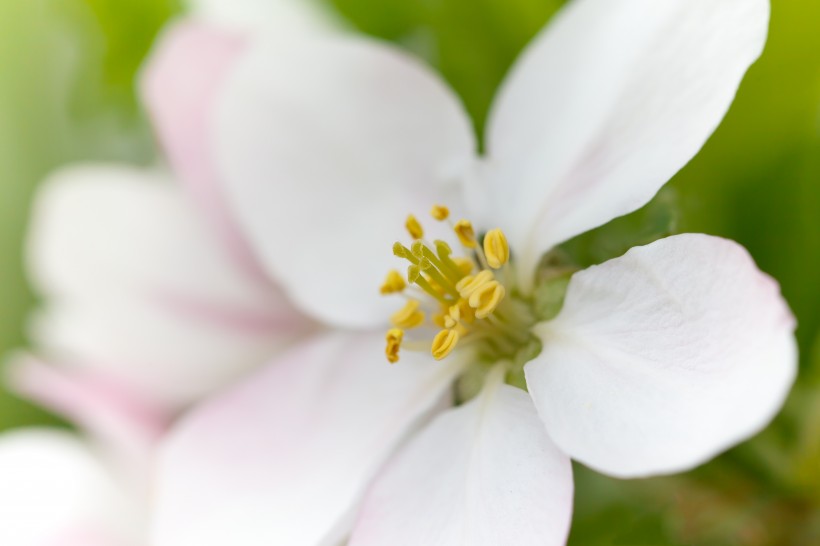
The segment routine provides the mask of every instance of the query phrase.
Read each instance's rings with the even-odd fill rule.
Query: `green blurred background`
[[[777,278],[799,321],[801,375],[784,411],[764,433],[693,472],[675,477],[628,481],[608,479],[576,465],[576,512],[570,544],[673,545],[820,545],[820,0],[773,0],[771,33],[765,54],[749,73],[727,118],[705,148],[646,209],[568,244],[566,249],[582,262],[600,261],[630,245],[673,231],[698,231],[730,237],[748,247],[762,269]],[[77,160],[120,160],[136,163],[151,162],[157,153],[134,92],[135,75],[159,28],[182,9],[175,0],[0,0],[0,354],[25,345],[25,319],[35,299],[25,282],[22,251],[28,206],[39,181],[54,167]],[[356,29],[394,42],[421,56],[440,71],[461,95],[478,128],[482,128],[494,90],[519,51],[564,2],[555,0],[327,0],[328,4]],[[54,422],[54,418],[0,389],[0,428]]]

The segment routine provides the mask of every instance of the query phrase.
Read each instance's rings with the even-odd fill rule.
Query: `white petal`
[[[142,543],[139,526],[141,514],[139,505],[122,491],[98,457],[83,443],[66,432],[31,429],[4,433],[0,438],[0,544],[12,546],[80,546],[138,546]]]
[[[281,38],[297,38],[330,31],[335,24],[330,13],[319,7],[319,3],[313,0],[187,0],[186,2],[195,16],[210,22],[248,32],[262,32]]]
[[[231,69],[244,50],[245,40],[234,34],[205,25],[185,22],[169,26],[157,41],[140,79],[141,95],[151,115],[151,119],[166,156],[179,180],[211,223],[216,236],[220,237],[234,259],[246,267],[249,273],[262,276],[261,268],[248,247],[248,243],[232,216],[223,194],[222,181],[215,166],[210,132],[216,99]]]
[[[242,307],[260,313],[269,308],[266,285],[256,285],[239,270],[205,227],[196,210],[164,173],[116,165],[90,164],[70,167],[53,175],[39,197],[34,211],[28,248],[31,268],[39,287],[48,295],[83,297],[101,292],[131,289],[149,296],[151,291],[197,300],[204,299],[216,306],[224,305]]]
[[[389,463],[368,494],[351,540],[351,546],[416,546],[496,546],[502,544],[543,546],[564,544],[568,533],[572,508],[572,471],[570,461],[547,437],[529,396],[519,389],[504,385],[496,391],[483,394],[465,405],[442,414]]]
[[[455,188],[454,169],[463,168],[472,156],[474,145],[469,121],[454,97],[428,69],[399,52],[374,42],[362,40],[326,40],[284,50],[274,44],[260,44],[244,58],[226,89],[217,127],[217,152],[239,217],[267,267],[304,309],[320,318],[345,326],[369,326],[382,322],[395,303],[379,298],[378,289],[388,269],[403,266],[391,253],[392,243],[405,235],[402,228],[408,212],[425,219],[431,206]]]
[[[349,532],[355,510],[369,480],[407,431],[438,404],[452,379],[456,362],[443,367],[425,355],[409,353],[393,367],[384,361],[383,335],[327,335],[294,349],[233,390],[198,409],[174,431],[161,456],[155,534],[156,546],[289,545],[337,545]]]
[[[146,395],[169,398],[168,403],[183,403],[216,387],[269,356],[273,350],[302,329],[305,322],[265,284],[248,275],[213,236],[182,193],[160,174],[115,166],[75,167],[58,173],[46,187],[36,203],[28,246],[30,266],[36,285],[49,300],[32,334],[55,360],[100,367],[147,389]]]
[[[504,84],[490,119],[487,142],[491,177],[488,207],[492,218],[507,230],[528,275],[542,253],[558,243],[641,207],[697,152],[722,119],[748,66],[759,56],[765,42],[769,10],[768,0],[574,0],[528,48]]]
[[[276,323],[246,321],[241,317],[222,316],[217,312],[162,305],[149,299],[112,297],[107,301],[58,302],[50,304],[33,316],[30,333],[43,355],[61,365],[82,368],[89,372],[109,375],[143,395],[170,409],[178,408],[208,394],[261,364],[303,334],[286,323],[277,328]]]
[[[563,310],[554,321],[538,326],[544,345],[541,355],[525,367],[529,390],[553,440],[571,456],[600,471],[623,478],[687,470],[761,430],[779,410],[793,382],[796,371],[795,323],[775,281],[759,271],[745,249],[730,241],[705,235],[687,234],[664,239],[647,246],[631,249],[626,255],[576,274],[570,283]]]
[[[145,400],[128,386],[96,371],[90,373],[84,370],[68,370],[63,367],[49,365],[29,355],[22,354],[14,357],[7,367],[10,383],[14,390],[79,425],[106,448],[110,459],[116,460],[136,487],[144,487],[146,471],[153,456],[154,447],[170,421],[170,416],[165,414],[164,408],[150,400]]]

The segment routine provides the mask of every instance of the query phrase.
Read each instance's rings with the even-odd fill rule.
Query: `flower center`
[[[412,215],[408,217],[405,225],[414,242],[408,247],[398,242],[393,247],[393,254],[407,262],[406,276],[395,270],[389,272],[381,288],[382,295],[402,295],[407,301],[391,318],[393,326],[386,335],[386,356],[390,363],[398,362],[401,350],[428,350],[436,360],[445,359],[455,348],[470,346],[476,350],[480,361],[492,363],[504,360],[525,362],[540,353],[540,343],[530,332],[533,325],[540,320],[535,297],[522,295],[516,288],[514,267],[506,237],[500,229],[493,229],[478,237],[471,222],[463,219],[452,223],[448,208],[438,205],[433,207],[431,215],[435,220],[448,223],[463,252],[456,256],[448,243],[442,240],[426,241],[421,223]]]

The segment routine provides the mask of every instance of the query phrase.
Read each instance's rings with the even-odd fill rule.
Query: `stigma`
[[[391,317],[392,326],[386,336],[386,356],[390,363],[398,362],[400,349],[409,345],[415,348],[425,346],[436,360],[443,360],[458,347],[481,342],[489,348],[508,347],[511,327],[508,313],[516,307],[505,310],[505,301],[510,294],[504,280],[516,277],[506,271],[510,260],[510,250],[505,236],[501,229],[493,229],[480,236],[469,220],[462,219],[452,223],[449,210],[441,205],[434,205],[429,213],[435,221],[447,223],[461,251],[456,256],[451,246],[444,240],[425,241],[425,231],[417,218],[411,214],[406,218],[405,227],[412,240],[409,247],[397,241],[392,248],[396,257],[406,262],[406,276],[393,269],[388,273],[380,289],[382,295],[402,295],[406,301]],[[420,333],[421,341],[405,342],[406,337],[420,337],[414,333]]]

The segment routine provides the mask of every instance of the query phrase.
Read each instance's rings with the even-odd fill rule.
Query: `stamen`
[[[459,257],[453,259],[454,262],[464,276],[471,274],[475,266],[474,262],[468,258]]]
[[[463,299],[458,302],[460,313],[460,320],[468,324],[472,324],[475,320],[475,310],[468,304],[470,303],[466,300]]]
[[[444,327],[450,329],[451,329],[458,325],[461,317],[460,307],[458,305],[454,305],[449,308],[448,314],[443,317]]]
[[[402,309],[391,316],[391,321],[396,327],[404,329],[411,329],[419,326],[425,322],[425,313],[419,309],[421,303],[417,300],[409,300]]]
[[[392,250],[396,256],[409,262],[406,277],[393,269],[388,273],[380,289],[382,294],[401,293],[406,302],[402,309],[392,315],[391,320],[394,327],[387,333],[385,354],[390,362],[398,362],[400,350],[429,350],[438,361],[447,357],[458,344],[465,345],[480,344],[480,354],[489,358],[512,358],[532,340],[528,330],[535,321],[530,302],[513,290],[507,299],[506,278],[514,273],[510,266],[510,250],[505,234],[499,229],[490,230],[479,239],[472,224],[466,218],[454,223],[446,206],[435,205],[429,213],[436,221],[445,221],[455,233],[463,248],[461,257],[453,256],[453,250],[447,242],[436,239],[432,244],[425,242],[422,225],[415,216],[408,214],[405,225],[413,240],[412,244],[395,243]],[[405,332],[421,326],[439,327],[431,345],[429,339],[404,342]],[[431,297],[438,303],[428,311],[424,310]]]
[[[509,247],[505,236],[500,229],[493,229],[485,234],[483,246],[488,265],[494,269],[499,269],[509,261]]]
[[[399,272],[395,270],[388,271],[388,273],[380,289],[380,294],[385,295],[402,292],[406,288],[406,284],[405,280]]]
[[[432,354],[436,360],[440,360],[446,357],[455,347],[459,340],[459,334],[455,330],[449,329],[441,330],[435,337],[431,349]]]
[[[444,206],[440,205],[434,205],[431,210],[431,215],[434,219],[438,221],[442,221],[446,220],[449,216],[450,212],[448,208]]]
[[[505,295],[505,289],[498,281],[492,281],[487,283],[471,294],[469,301],[470,306],[476,310],[475,313],[476,318],[481,319],[487,318],[497,307]]]
[[[399,328],[389,329],[386,335],[386,348],[385,353],[388,361],[392,364],[398,362],[399,358],[399,352],[401,344],[403,340],[404,332]]]
[[[421,225],[415,217],[416,216],[412,215],[408,215],[405,226],[409,233],[412,238],[417,240],[423,238],[424,234],[423,229]]]
[[[483,270],[474,276],[466,276],[455,286],[462,298],[469,299],[474,292],[488,283],[495,280],[494,279],[492,272],[488,270]]]
[[[462,219],[457,222],[453,229],[457,235],[462,245],[468,248],[476,248],[477,244],[474,229],[472,225],[468,220]]]

